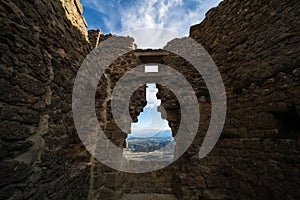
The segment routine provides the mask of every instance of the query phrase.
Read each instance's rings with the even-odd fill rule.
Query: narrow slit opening
[[[155,83],[146,83],[146,96],[147,104],[142,111],[138,117],[138,121],[135,123],[131,123],[131,132],[128,136],[126,140],[127,144],[127,148],[124,148],[123,152],[123,156],[130,160],[141,160],[139,161],[151,160],[162,161],[171,160],[174,158],[175,142],[171,129],[168,124],[167,120],[162,118],[162,113],[161,112],[163,108],[161,105],[161,100],[156,97],[158,90]],[[158,106],[159,108],[160,111],[158,111]]]

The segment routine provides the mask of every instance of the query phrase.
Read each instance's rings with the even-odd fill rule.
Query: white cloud
[[[204,17],[205,13],[211,8],[217,5],[222,0],[138,0],[132,1],[110,0],[82,0],[83,5],[93,9],[103,14],[105,26],[110,30],[115,31],[118,33],[134,29],[142,28],[157,27],[172,30],[186,34],[187,36],[190,26],[200,22]]]
[[[161,105],[161,100],[158,100],[156,96],[156,95],[158,91],[157,87],[156,89],[156,84],[152,83],[154,84],[147,84],[146,93],[147,104],[146,107],[149,108],[155,108]]]
[[[211,8],[217,5],[222,0],[125,0],[82,0],[83,5],[100,13],[102,17],[101,21],[106,30],[119,35],[128,35],[135,38],[135,42],[138,46],[138,48],[150,48],[154,49],[161,48],[169,41],[175,38],[186,36],[188,35],[190,26],[198,23],[203,20],[206,12]],[[144,28],[156,28],[154,29],[148,29],[141,31]],[[89,27],[94,27],[91,23]],[[170,30],[168,31],[161,31],[163,30]]]
[[[204,17],[205,13],[212,7],[217,5],[221,0],[200,0],[196,1],[184,0],[139,0],[135,5],[121,11],[121,22],[122,30],[127,30],[139,28],[152,27],[158,27],[172,30],[183,33],[187,36],[190,26],[200,22]]]
[[[160,28],[155,27],[157,28],[141,28],[132,30],[125,32],[119,33],[119,35],[128,36],[130,36],[134,38],[138,48],[145,49],[149,48],[152,49],[157,49],[162,48],[171,40],[175,38],[179,38],[184,37],[184,34],[172,30]]]
[[[168,124],[168,121],[161,118],[161,115],[156,109],[146,108],[143,110],[148,109],[149,112],[147,117],[143,116],[141,120],[141,117],[139,117],[139,119],[137,123],[132,123],[131,126],[131,134],[138,137],[150,137],[160,132],[168,130],[171,130]],[[143,115],[145,115],[145,113],[140,113]]]

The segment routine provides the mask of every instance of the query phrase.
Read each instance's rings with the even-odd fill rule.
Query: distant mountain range
[[[127,139],[131,140],[134,139],[145,139],[149,138],[147,139],[155,138],[168,139],[168,140],[172,139],[172,134],[171,130],[164,130],[166,131],[162,131],[150,137],[135,137],[134,135],[130,134],[128,135]],[[147,135],[146,132],[145,135]]]

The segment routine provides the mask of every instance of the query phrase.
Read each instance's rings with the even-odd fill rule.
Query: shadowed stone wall
[[[300,133],[299,122],[300,76],[299,55],[300,51],[299,26],[299,11],[300,5],[298,1],[224,1],[217,7],[208,12],[205,19],[202,23],[191,28],[190,36],[203,45],[213,57],[222,75],[226,86],[228,102],[228,108],[225,128],[216,147],[207,158],[200,160],[192,157],[186,162],[191,163],[189,173],[181,174],[176,178],[179,182],[179,190],[183,197],[188,196],[185,190],[193,196],[197,193],[206,198],[256,198],[295,199],[299,198],[300,192],[295,188],[299,187],[299,137]],[[202,186],[195,187],[195,183],[192,187],[186,186],[185,182],[193,180],[195,176],[199,178],[203,177]],[[187,166],[183,162],[182,167]]]
[[[198,152],[210,118],[210,103],[209,94],[201,78],[184,59],[171,55],[167,55],[159,59],[162,63],[173,67],[182,73],[193,86],[198,97],[201,114],[200,128],[194,142],[187,152],[177,161],[167,168],[141,176],[132,174],[118,173],[119,177],[124,177],[120,193],[169,193],[161,187],[171,189],[171,193],[175,193],[179,199],[196,199],[200,198],[209,199],[270,198],[280,199],[284,198],[293,199],[299,198],[299,139],[300,130],[299,125],[299,74],[299,29],[297,25],[299,21],[299,3],[295,1],[284,2],[280,1],[267,2],[261,1],[248,2],[224,1],[218,8],[212,9],[202,23],[191,28],[190,36],[203,45],[211,55],[219,68],[226,87],[228,100],[228,111],[225,127],[220,139],[213,151],[205,158],[201,160],[198,157]],[[173,94],[166,88],[160,85],[158,95],[167,111],[167,117],[174,134],[180,119],[178,111],[179,105]],[[164,187],[155,181],[165,176],[165,183]],[[151,183],[146,189],[143,184]]]
[[[81,63],[90,50],[86,37],[87,33],[81,24],[81,31],[73,25],[77,20],[71,22],[66,16],[65,9],[73,10],[75,5],[70,2],[63,7],[61,2],[57,0],[33,0],[29,1],[19,0],[0,2],[0,19],[1,23],[0,40],[1,57],[0,62],[0,173],[0,199],[83,199],[87,197],[89,177],[88,178],[89,167],[87,163],[89,157],[81,143],[74,127],[71,109],[73,82]]]
[[[134,174],[119,172],[103,165],[88,154],[81,142],[74,127],[71,109],[73,82],[81,63],[90,50],[112,35],[103,35],[98,31],[90,31],[89,44],[81,15],[82,11],[78,1],[38,0],[18,1],[1,1],[0,6],[0,18],[1,22],[0,43],[1,58],[0,63],[0,132],[0,199],[120,199],[125,194],[175,194],[180,199],[299,199],[299,137],[300,79],[299,56],[300,51],[299,38],[299,17],[300,3],[296,1],[243,1],[225,0],[217,7],[208,12],[206,18],[201,24],[191,27],[190,37],[201,43],[212,56],[220,71],[225,83],[228,100],[228,108],[225,128],[215,148],[206,158],[199,160],[198,152],[210,118],[210,97],[202,78],[187,61],[173,54],[164,54],[157,59],[159,63],[171,66],[183,74],[193,87],[198,99],[201,116],[198,133],[193,143],[186,153],[177,161],[164,169],[144,174]],[[117,146],[126,147],[126,134],[122,133],[113,121],[109,97],[116,83],[123,74],[137,65],[148,62],[146,58],[138,57],[143,50],[134,50],[113,62],[102,78],[96,94],[96,110],[99,121],[106,134]],[[168,121],[175,136],[180,121],[179,104],[173,93],[163,86],[158,84],[158,96],[167,112],[164,116]],[[140,87],[133,95],[128,109],[134,122],[145,105],[145,87]],[[146,53],[155,54],[155,51],[147,50]]]

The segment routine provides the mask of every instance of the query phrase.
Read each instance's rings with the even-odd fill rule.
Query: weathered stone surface
[[[87,24],[82,14],[83,12],[83,8],[81,2],[80,4],[80,0],[73,0],[75,1],[67,0],[59,0],[61,1],[63,6],[66,13],[65,13],[67,17],[75,27],[77,27],[86,38],[88,38],[88,34],[86,28],[87,28]]]
[[[19,140],[26,139],[31,134],[29,128],[30,130],[30,127],[20,123],[16,122],[6,121],[2,121],[0,125],[0,129],[1,133],[0,138],[4,140]]]
[[[13,183],[17,183],[24,179],[28,176],[28,174],[30,171],[30,166],[24,163],[20,163],[16,161],[4,161],[0,163],[0,173],[1,180],[0,187],[2,187]]]
[[[85,185],[90,181],[86,178],[88,173],[87,160],[88,156],[75,133],[70,106],[73,82],[77,71],[86,54],[91,50],[86,39],[87,33],[82,14],[82,9],[78,1],[66,1],[65,8],[59,0],[52,1],[46,0],[24,1],[19,0],[15,1],[0,1],[0,19],[1,23],[0,42],[0,80],[0,175],[0,199],[62,199],[69,196],[73,199],[86,199],[88,189]],[[74,10],[67,17],[74,17],[72,22],[67,18],[65,9]],[[77,185],[83,185],[79,190]],[[80,164],[86,167],[80,168]],[[77,23],[76,27],[72,23]],[[82,27],[80,31],[77,27]]]
[[[170,200],[177,200],[177,199],[174,195],[170,194],[127,194],[129,195],[124,195],[121,200],[133,200],[131,199],[138,200],[155,200],[159,199]]]
[[[73,123],[71,108],[73,83],[78,69],[85,56],[101,42],[111,37],[111,34],[104,35],[99,31],[89,31],[89,45],[87,41],[86,25],[82,15],[83,11],[79,1],[49,0],[13,1],[9,0],[0,2],[0,19],[2,27],[0,34],[0,170],[0,199],[114,199],[129,198],[176,199],[171,193],[182,199],[299,199],[299,154],[300,148],[299,133],[300,83],[299,70],[299,13],[300,3],[296,1],[260,1],[242,2],[225,0],[217,7],[208,12],[206,18],[201,24],[191,27],[190,37],[201,43],[212,56],[220,71],[225,83],[228,100],[228,109],[225,127],[220,139],[213,151],[205,159],[199,159],[198,152],[209,123],[211,106],[209,93],[203,80],[190,63],[176,55],[160,50],[134,50],[114,61],[106,72],[106,76],[102,78],[96,93],[96,112],[101,126],[113,143],[121,147],[126,147],[126,134],[120,131],[113,120],[109,98],[116,83],[122,75],[137,65],[154,61],[168,65],[179,71],[191,84],[197,95],[201,116],[198,133],[190,148],[179,160],[164,169],[144,174],[130,174],[116,171],[105,166],[89,155],[80,141]],[[162,116],[168,120],[175,137],[180,121],[180,106],[175,96],[168,88],[158,85],[160,99],[165,110]],[[128,108],[133,121],[137,121],[137,117],[145,105],[145,87],[140,87],[133,94]],[[96,154],[111,146],[95,141]],[[100,156],[103,160],[112,158],[108,151]],[[156,163],[142,162],[145,167]],[[187,132],[192,127],[186,127]]]

